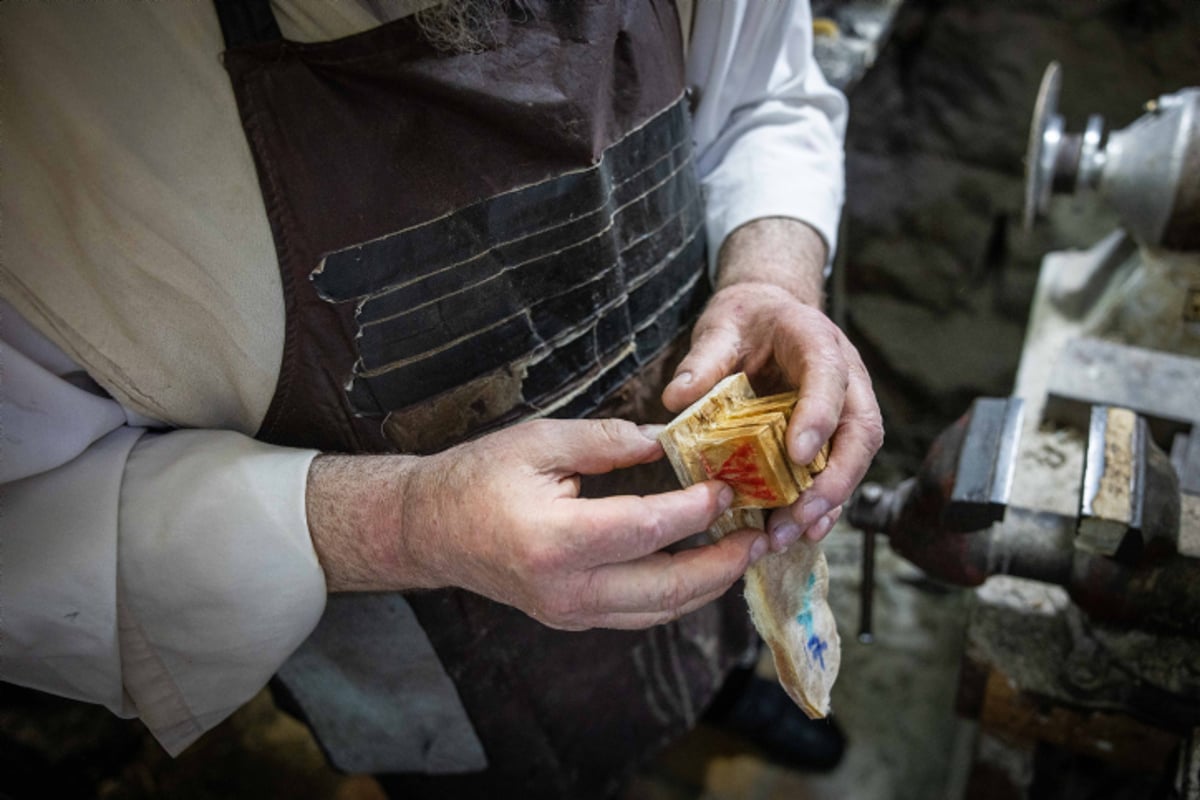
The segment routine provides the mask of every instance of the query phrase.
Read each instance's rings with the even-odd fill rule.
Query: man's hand
[[[371,590],[461,587],[515,607],[553,628],[578,629],[593,627],[644,628],[674,619],[719,597],[768,547],[765,535],[739,530],[714,544],[667,554],[662,549],[708,527],[730,502],[730,489],[716,481],[655,495],[580,499],[580,474],[598,474],[662,458],[656,432],[621,420],[538,421],[515,426],[432,456],[325,456],[313,461],[308,496],[309,525],[331,589]]]
[[[784,549],[804,533],[816,541],[828,533],[883,441],[882,421],[869,378],[857,350],[821,310],[825,248],[821,238],[804,223],[786,219],[764,219],[747,224],[728,237],[720,256],[718,289],[695,326],[691,349],[662,395],[669,410],[680,411],[728,375],[743,370],[759,385],[785,384],[799,389],[799,400],[787,431],[787,451],[794,463],[809,464],[825,441],[833,439],[828,465],[794,506],[773,512],[768,524],[773,550]]]

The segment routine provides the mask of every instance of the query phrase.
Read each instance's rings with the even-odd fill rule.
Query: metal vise
[[[980,586],[990,575],[1005,574],[1064,586],[1075,603],[1097,620],[1200,636],[1200,560],[1179,554],[1179,481],[1170,460],[1148,435],[1145,420],[1131,411],[1094,406],[1089,432],[1081,507],[1074,517],[1010,506],[1009,495],[1019,446],[1022,400],[979,398],[962,418],[937,438],[917,475],[890,489],[874,484],[862,485],[848,504],[848,521],[865,532],[862,641],[870,641],[870,607],[873,582],[873,533],[886,533],[893,549],[937,579],[964,586]]]

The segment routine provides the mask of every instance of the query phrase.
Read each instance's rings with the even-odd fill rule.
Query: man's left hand
[[[803,534],[816,541],[828,533],[883,441],[882,420],[869,377],[855,347],[820,309],[825,246],[818,235],[800,221],[778,219],[756,221],[734,231],[722,248],[718,289],[694,327],[691,348],[663,393],[664,406],[676,413],[706,394],[721,378],[744,370],[759,387],[780,384],[799,388],[799,400],[787,429],[788,456],[798,464],[809,464],[826,440],[833,444],[827,467],[793,506],[775,511],[767,524],[773,550],[783,550]]]

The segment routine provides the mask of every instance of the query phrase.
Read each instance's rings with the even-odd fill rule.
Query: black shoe
[[[841,728],[830,718],[811,721],[776,682],[762,679],[747,670],[732,675],[703,719],[710,724],[747,740],[761,750],[773,763],[792,769],[810,771],[829,771],[839,763],[845,750],[846,740]]]

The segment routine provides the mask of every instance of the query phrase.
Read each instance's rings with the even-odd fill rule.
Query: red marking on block
[[[759,471],[752,446],[744,442],[738,446],[715,471],[702,453],[701,458],[707,477],[720,480],[730,485],[737,493],[750,498],[767,502],[777,502],[777,497]]]

